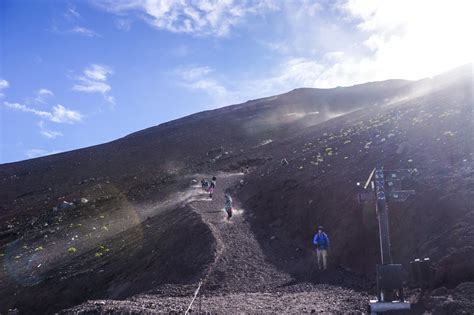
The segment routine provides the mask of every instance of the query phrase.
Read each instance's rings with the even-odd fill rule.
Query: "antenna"
[[[376,169],[374,168],[370,174],[368,179],[367,180],[365,186],[364,184],[364,189],[367,189],[368,185],[369,185],[374,174]]]

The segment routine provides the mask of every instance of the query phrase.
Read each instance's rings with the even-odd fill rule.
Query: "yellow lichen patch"
[[[37,246],[39,247],[35,248],[35,251],[40,251],[44,249],[42,246]]]
[[[68,252],[70,253],[74,253],[78,250],[76,248],[71,246],[71,247],[68,248]]]

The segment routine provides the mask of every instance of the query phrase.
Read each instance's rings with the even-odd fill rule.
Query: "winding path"
[[[209,293],[216,291],[225,293],[238,292],[266,292],[268,288],[275,288],[291,281],[291,276],[276,269],[271,263],[267,262],[258,242],[251,230],[250,224],[245,218],[244,214],[246,210],[241,208],[238,201],[234,199],[234,210],[232,219],[227,220],[227,215],[224,211],[224,191],[237,184],[243,178],[243,174],[222,173],[217,175],[219,176],[213,200],[202,194],[204,198],[191,203],[191,207],[200,214],[204,221],[210,228],[217,242],[217,256],[215,262],[210,268],[204,282],[203,291]]]
[[[190,191],[185,193],[189,197],[183,203],[191,206],[193,210],[200,214],[203,220],[210,228],[216,240],[217,252],[215,260],[209,267],[204,277],[200,295],[193,305],[192,311],[227,313],[283,312],[288,313],[317,312],[365,312],[368,299],[367,293],[340,286],[326,284],[302,283],[295,282],[290,275],[278,269],[267,260],[244,214],[248,209],[242,209],[234,197],[234,213],[231,219],[227,221],[227,215],[224,211],[224,192],[237,184],[245,176],[238,173],[219,173],[217,177],[217,186],[212,201],[198,183],[190,187]],[[105,300],[101,301],[91,301],[69,310],[70,314],[80,311],[119,311],[152,313],[173,311],[184,312],[193,297],[188,286],[185,291],[190,292],[189,296],[169,296],[157,293],[140,294],[124,301]],[[210,177],[196,174],[195,178]],[[196,283],[192,290],[198,287]]]

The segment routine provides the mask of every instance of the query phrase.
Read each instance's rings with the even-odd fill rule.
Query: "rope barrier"
[[[194,294],[193,298],[190,303],[185,313],[185,315],[189,314],[189,312],[196,298],[199,293],[202,283],[202,279],[199,283],[199,284]]]

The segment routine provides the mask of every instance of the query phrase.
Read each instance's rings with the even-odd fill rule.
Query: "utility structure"
[[[376,271],[377,277],[377,300],[370,300],[370,312],[375,313],[393,310],[405,310],[410,309],[410,304],[404,301],[403,284],[404,272],[401,264],[393,264],[390,240],[388,210],[388,202],[403,202],[407,200],[409,196],[415,194],[415,190],[401,190],[402,180],[410,176],[413,171],[409,169],[389,170],[385,170],[381,167],[377,167],[372,170],[363,188],[367,191],[358,194],[358,199],[359,203],[375,203],[376,210],[379,228],[379,234],[381,258],[381,264],[377,265]]]

